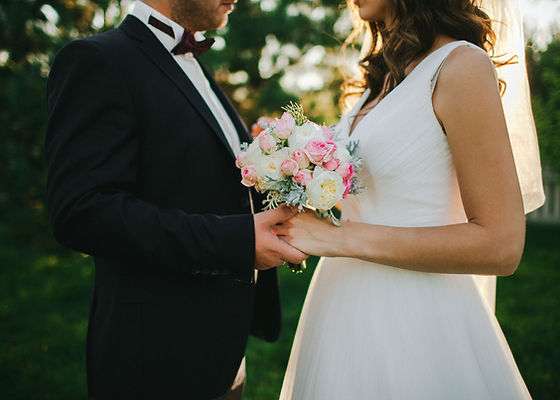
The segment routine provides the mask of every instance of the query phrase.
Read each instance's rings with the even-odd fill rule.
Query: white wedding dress
[[[356,400],[365,399],[386,400],[436,400],[531,399],[493,311],[492,299],[487,299],[483,290],[484,279],[475,276],[416,272],[349,258],[323,258],[315,271],[301,315],[282,388],[280,399],[315,400]],[[357,196],[349,196],[343,203],[343,219],[401,227],[436,226],[466,222],[449,145],[433,111],[431,97],[440,67],[451,51],[461,45],[475,46],[463,41],[448,43],[429,55],[395,88],[358,123],[350,139],[359,141],[358,151],[365,162],[360,177],[367,190]],[[367,90],[354,108],[337,126],[338,137],[347,137],[352,119],[368,96]]]

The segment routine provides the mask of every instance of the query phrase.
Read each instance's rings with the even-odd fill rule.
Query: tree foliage
[[[560,34],[557,34],[545,50],[538,51],[529,46],[528,57],[528,64],[532,94],[532,103],[539,140],[542,163],[560,173]]]
[[[281,106],[292,100],[304,101],[308,115],[314,119],[333,121],[339,112],[337,107],[342,77],[336,63],[341,63],[340,48],[351,27],[345,2],[340,0],[310,0],[306,1],[272,0],[248,0],[238,2],[227,26],[214,34],[225,39],[226,44],[222,50],[211,52],[203,56],[204,61],[213,66],[221,83],[230,94],[248,123],[254,121],[262,114],[278,113]],[[320,95],[326,91],[328,96]]]
[[[106,0],[90,1],[64,0],[39,1],[35,0],[4,0],[0,5],[0,207],[0,220],[9,227],[10,234],[18,236],[42,238],[46,230],[44,190],[45,182],[45,166],[43,154],[44,135],[46,126],[46,82],[50,63],[55,53],[65,42],[78,37],[96,33],[93,22],[94,18],[105,13],[111,4]]]

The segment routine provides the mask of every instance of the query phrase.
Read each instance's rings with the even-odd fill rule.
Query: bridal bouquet
[[[267,194],[265,204],[267,209],[275,208],[284,203],[293,206],[297,206],[301,210],[305,207],[316,211],[319,218],[329,217],[336,226],[340,223],[333,212],[335,205],[349,194],[356,194],[364,190],[355,174],[360,170],[362,161],[356,154],[357,142],[352,141],[347,144],[334,140],[334,132],[328,126],[321,126],[307,119],[301,105],[290,103],[284,110],[282,118],[268,121],[261,120],[260,125],[261,131],[251,144],[243,143],[236,161],[237,167],[241,169],[242,184],[248,187],[254,187],[258,192]],[[289,266],[295,272],[300,272],[305,266]]]

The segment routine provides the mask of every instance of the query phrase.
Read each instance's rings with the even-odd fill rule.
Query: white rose
[[[346,147],[346,144],[342,142],[336,142],[337,144],[337,149],[333,154],[332,158],[338,158],[340,161],[340,165],[345,164],[350,162],[351,160],[351,156]]]
[[[289,158],[289,148],[284,148],[269,155],[262,154],[257,159],[255,164],[258,182],[257,184],[259,190],[265,190],[270,189],[270,182],[266,182],[270,179],[277,180],[285,179],[287,177],[282,173],[281,166],[282,162]]]
[[[333,171],[327,171],[317,166],[314,171],[313,178],[306,186],[306,193],[308,197],[309,205],[321,211],[325,211],[329,210],[342,200],[345,188],[342,178],[339,174]]]
[[[288,145],[292,150],[303,149],[311,139],[316,138],[324,139],[321,127],[317,125],[310,122],[307,122],[301,126],[296,126],[293,133],[288,139]]]
[[[257,136],[248,147],[246,150],[247,155],[246,156],[246,163],[247,165],[252,164],[256,164],[258,160],[262,155],[263,154],[261,149],[260,148],[259,139]]]

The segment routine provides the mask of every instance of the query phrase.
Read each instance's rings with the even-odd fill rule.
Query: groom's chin
[[[229,13],[224,13],[220,12],[213,15],[213,18],[200,26],[194,30],[202,32],[211,31],[224,27],[228,22],[229,17]]]
[[[218,26],[214,29],[216,29],[224,27],[226,25],[227,25],[229,18],[229,13],[227,14],[225,14],[222,19]]]

